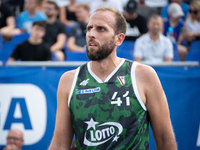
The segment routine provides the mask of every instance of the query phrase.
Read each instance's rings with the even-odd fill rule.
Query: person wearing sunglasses
[[[24,140],[23,138],[23,134],[20,130],[16,129],[11,129],[8,134],[7,139],[7,143],[3,150],[21,150],[21,149],[23,145]]]
[[[183,35],[184,38],[187,43],[189,44],[193,41],[196,40],[200,40],[200,0],[194,0],[190,3],[190,7],[189,14],[185,22],[185,33]]]
[[[176,3],[180,5],[184,14],[182,17],[182,19],[184,22],[188,14],[189,9],[189,5],[186,3],[182,1],[184,0],[172,0],[170,1],[172,2],[166,6],[162,8],[161,15],[164,21],[168,21],[170,17],[168,13],[168,8],[171,3],[172,3]]]

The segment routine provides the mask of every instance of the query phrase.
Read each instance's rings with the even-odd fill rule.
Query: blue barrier
[[[56,108],[56,92],[59,80],[59,79],[64,72],[70,70],[77,68],[75,67],[66,67],[1,67],[0,70],[0,140],[0,149],[4,147],[6,138],[9,128],[20,128],[24,133],[25,143],[22,149],[25,150],[44,150],[48,148],[53,134],[55,122]],[[200,149],[200,100],[199,96],[200,90],[200,67],[188,67],[187,69],[183,67],[154,67],[160,79],[168,100],[171,118],[175,133],[179,150],[196,150]],[[155,144],[153,139],[152,132],[150,132],[150,149],[155,150]]]

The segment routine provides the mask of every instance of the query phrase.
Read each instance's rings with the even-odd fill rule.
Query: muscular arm
[[[73,136],[73,130],[71,120],[70,112],[68,108],[68,99],[74,76],[75,72],[75,70],[67,72],[64,74],[63,74],[61,78],[58,86],[57,95],[57,108],[56,121],[54,135],[52,141],[50,145],[49,150],[69,150],[70,148]]]
[[[136,68],[136,76],[138,89],[142,99],[146,105],[148,113],[149,113],[150,121],[154,137],[156,144],[157,150],[176,150],[176,143],[174,134],[173,129],[171,123],[168,105],[166,97],[158,77],[155,71],[150,67],[143,65],[138,65]]]

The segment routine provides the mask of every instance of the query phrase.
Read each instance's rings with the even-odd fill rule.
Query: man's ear
[[[116,35],[115,38],[115,44],[117,47],[121,45],[125,38],[125,35],[122,33],[120,33]]]

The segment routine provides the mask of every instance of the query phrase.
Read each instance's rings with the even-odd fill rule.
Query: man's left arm
[[[159,79],[155,71],[150,67],[144,65],[140,65],[136,71],[137,71],[136,77],[138,78],[138,84],[142,85],[146,101],[146,105],[150,120],[150,122],[152,129],[156,145],[157,150],[177,150],[175,137],[170,118],[169,110],[167,100],[161,84]]]

